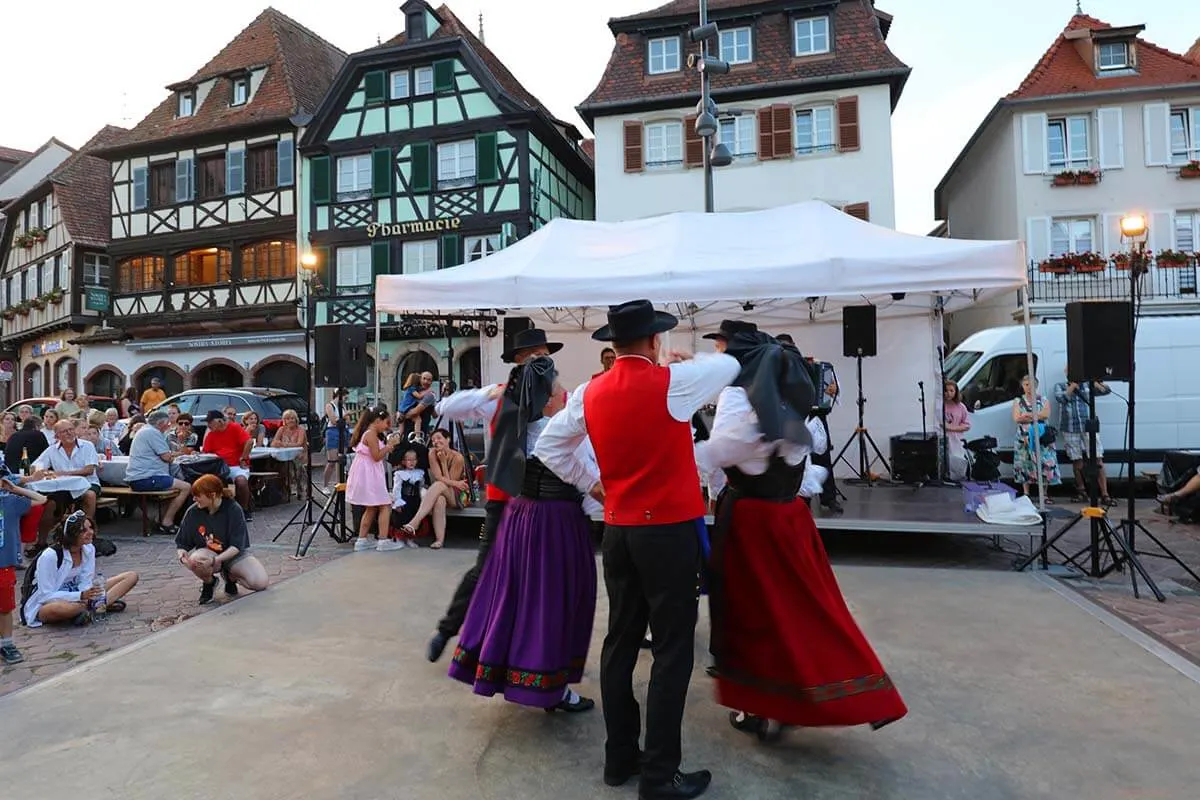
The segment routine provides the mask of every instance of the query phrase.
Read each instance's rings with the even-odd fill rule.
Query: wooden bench
[[[149,491],[139,492],[127,487],[104,487],[101,501],[106,497],[112,497],[116,503],[121,498],[136,498],[139,502],[142,518],[143,536],[150,536],[150,520],[148,510],[148,500],[154,500],[158,509],[158,520],[161,525],[162,513],[162,503],[170,500],[177,496],[178,490],[173,488],[161,491]]]

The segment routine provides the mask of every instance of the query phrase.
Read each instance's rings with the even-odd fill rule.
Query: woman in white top
[[[344,411],[339,411],[339,398],[344,402],[347,393],[346,389],[337,389],[325,406],[325,418],[326,422],[325,435],[326,463],[323,474],[323,485],[327,487],[338,474],[337,467],[339,452],[339,439],[341,439],[341,447],[346,450],[350,450],[350,431],[345,428]]]
[[[51,408],[47,408],[43,413],[42,417],[43,421],[42,432],[50,446],[56,442],[56,437],[54,429],[56,424],[60,420],[60,416],[58,412]]]
[[[90,604],[102,594],[99,588],[93,586],[96,572],[95,549],[92,543],[95,535],[94,526],[82,511],[76,511],[67,517],[56,529],[53,535],[54,544],[42,551],[32,569],[36,569],[34,589],[22,608],[23,621],[30,629],[46,623],[71,623],[77,626],[88,625],[92,620]],[[127,604],[121,599],[139,582],[137,573],[130,571],[105,580],[106,611],[117,613],[125,610]]]

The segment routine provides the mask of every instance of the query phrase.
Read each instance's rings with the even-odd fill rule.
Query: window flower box
[[[1120,270],[1129,270],[1131,265],[1131,258],[1129,254],[1125,253],[1120,253],[1112,256],[1111,261],[1115,269]]]
[[[1094,185],[1100,182],[1100,172],[1093,170],[1083,170],[1075,173],[1075,182],[1079,185]]]
[[[33,299],[30,301],[30,305],[32,308],[40,311],[45,309],[47,305],[45,297],[41,296]]]
[[[3,317],[4,320],[11,321],[16,317],[17,313],[15,307],[9,307],[0,312],[0,317]]]
[[[1181,167],[1178,174],[1181,179],[1189,179],[1200,178],[1200,161],[1193,160]]]
[[[1072,253],[1047,259],[1039,264],[1039,271],[1052,274],[1080,274],[1102,272],[1107,268],[1108,260],[1096,253],[1087,252],[1078,254]]]
[[[1185,252],[1167,249],[1159,252],[1156,257],[1157,266],[1161,268],[1183,268],[1188,266],[1191,262],[1191,255]]]
[[[1053,176],[1052,183],[1053,186],[1058,187],[1074,185],[1076,182],[1076,173],[1072,171],[1068,170],[1059,173]]]
[[[1071,270],[1069,264],[1065,262],[1065,257],[1047,259],[1041,262],[1038,268],[1040,273],[1055,274],[1069,274]]]
[[[22,301],[11,308],[17,315],[24,316],[28,316],[30,309],[30,305],[28,301]]]
[[[54,288],[44,296],[44,298],[48,304],[57,305],[61,303],[64,297],[64,291],[60,288]]]

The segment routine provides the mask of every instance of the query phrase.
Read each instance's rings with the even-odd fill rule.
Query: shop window
[[[290,279],[295,277],[296,269],[295,243],[291,241],[272,241],[248,245],[242,249],[242,280],[247,281],[261,281]]]
[[[125,293],[159,291],[163,288],[164,268],[164,259],[156,256],[144,256],[124,260],[118,263],[118,291]]]

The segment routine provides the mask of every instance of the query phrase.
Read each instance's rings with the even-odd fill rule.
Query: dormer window
[[[794,51],[796,56],[805,56],[830,53],[829,17],[822,16],[799,19],[794,20]]]
[[[1128,42],[1108,42],[1099,44],[1097,48],[1097,61],[1098,69],[1102,71],[1122,69],[1126,69],[1132,67],[1130,56],[1130,47]]]
[[[249,76],[239,76],[232,79],[232,87],[231,106],[238,106],[243,105],[248,102],[250,90],[250,81]]]
[[[680,38],[675,36],[650,39],[648,43],[648,73],[653,74],[664,74],[679,71],[681,66],[680,57]]]
[[[180,118],[191,117],[195,112],[195,105],[196,97],[195,90],[190,89],[188,90],[182,90],[177,93],[177,116]]]

